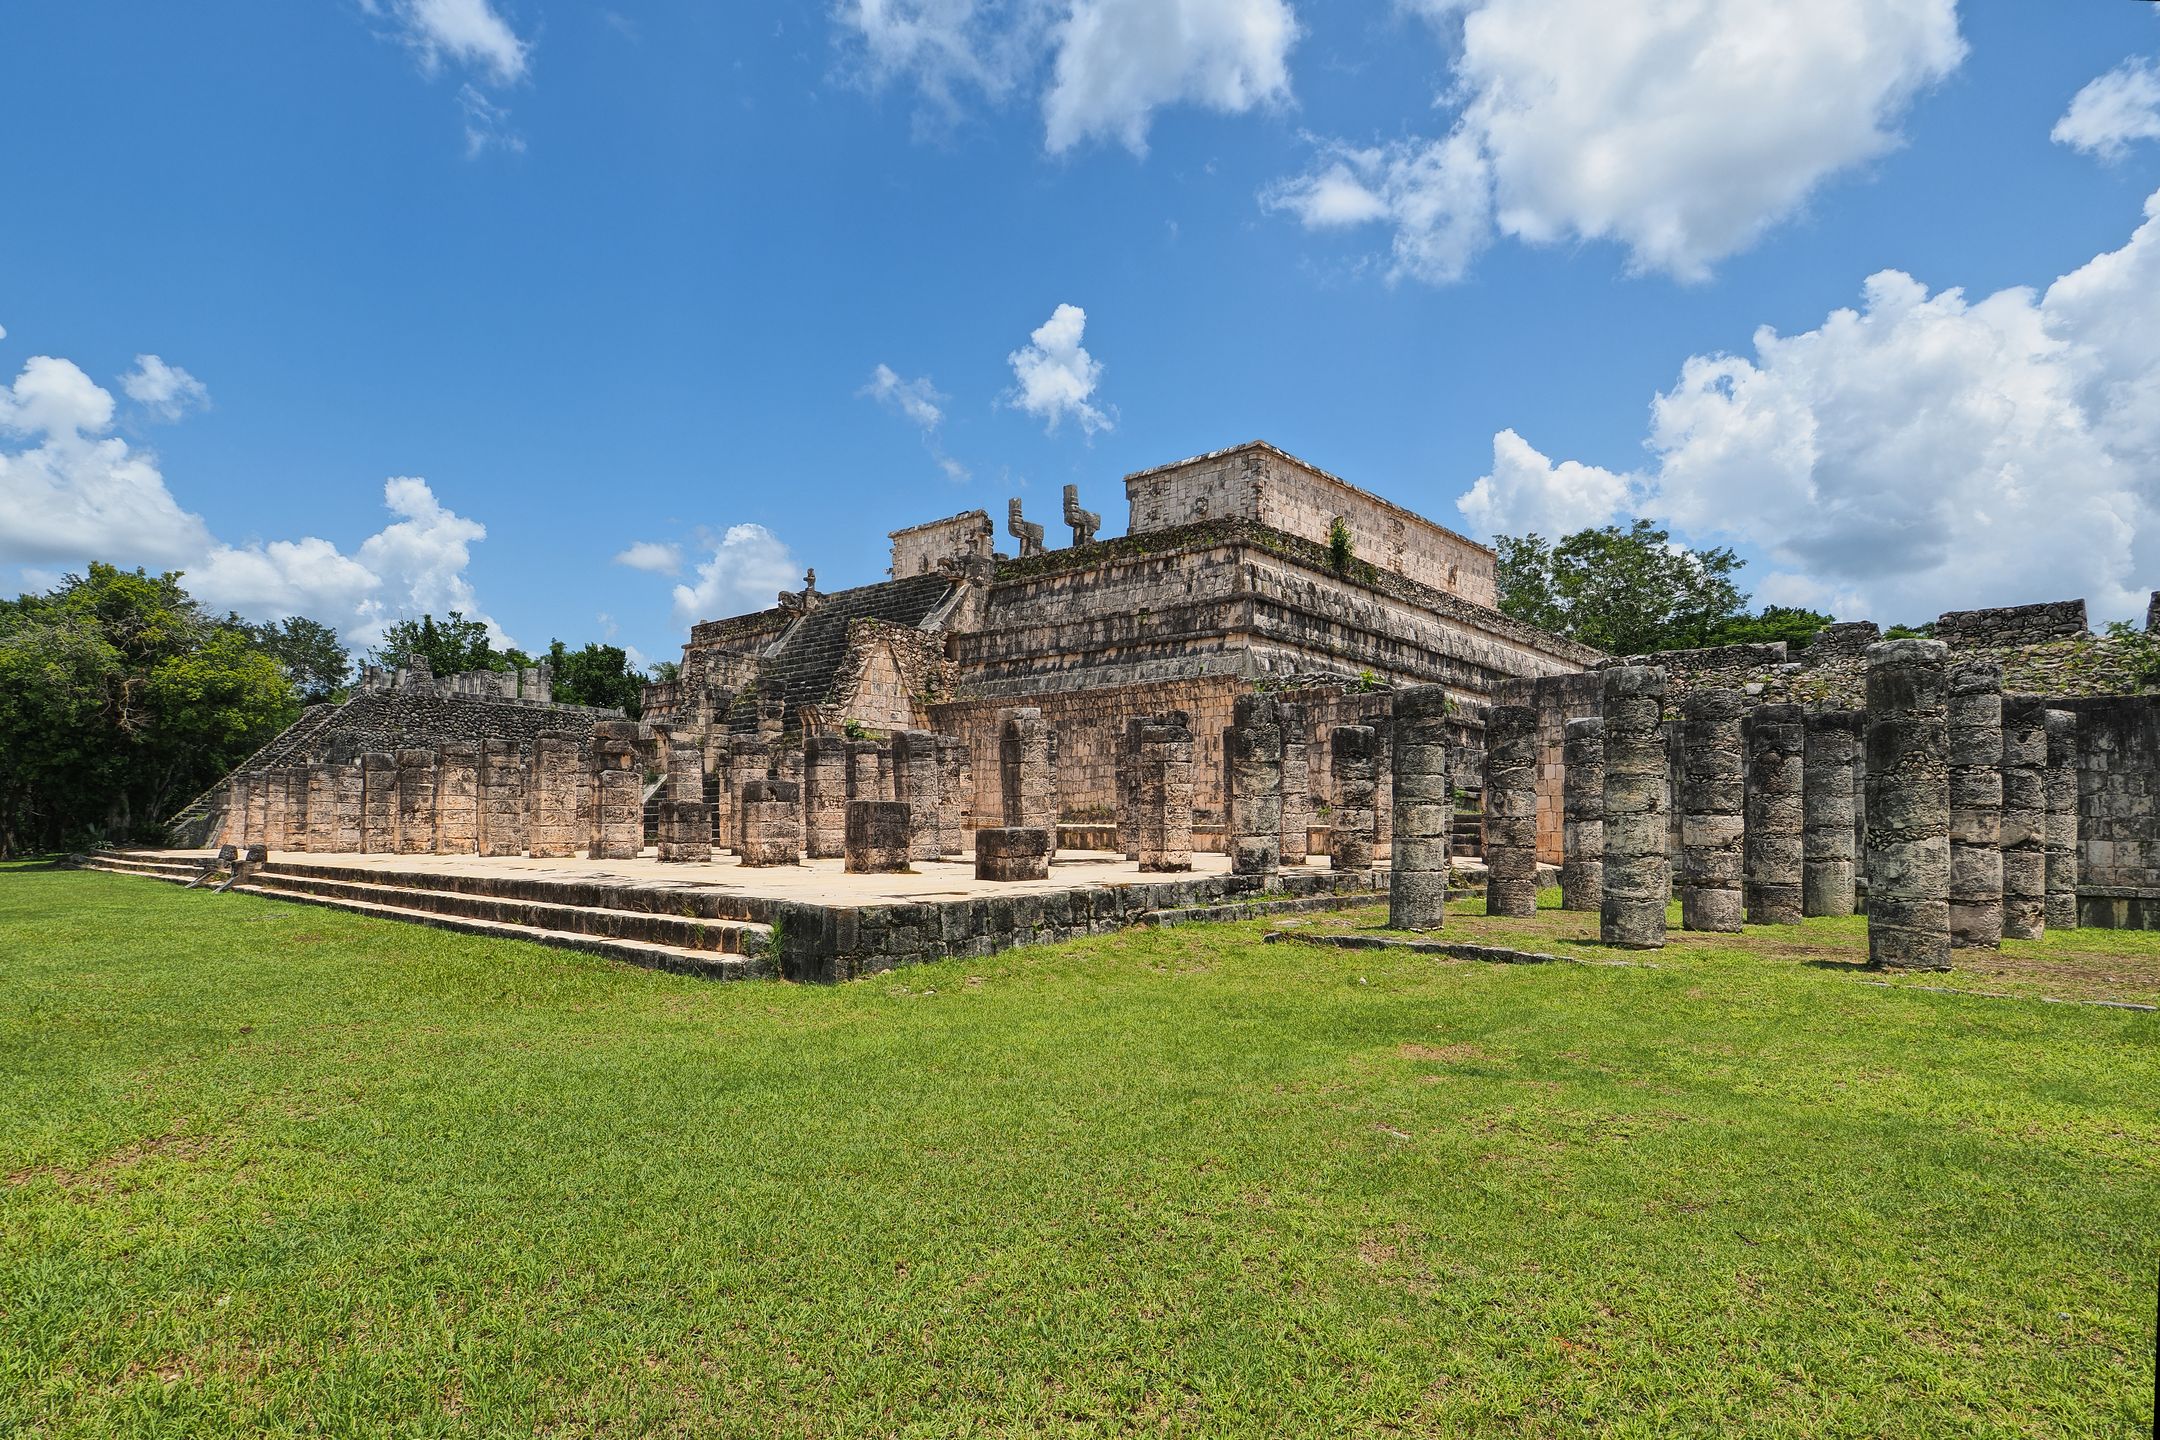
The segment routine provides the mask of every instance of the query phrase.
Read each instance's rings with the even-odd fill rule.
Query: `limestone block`
[[[1399,689],[1393,696],[1391,769],[1394,798],[1392,818],[1389,923],[1392,928],[1424,931],[1443,927],[1451,856],[1454,803],[1449,761],[1448,696],[1440,686]],[[1377,749],[1377,740],[1368,729],[1365,737],[1349,736],[1349,751]],[[1335,731],[1337,752],[1343,748],[1343,730]]]
[[[1632,948],[1655,948],[1664,945],[1671,880],[1667,857],[1667,749],[1664,670],[1654,666],[1620,665],[1602,670],[1606,755],[1604,806],[1605,851],[1600,932],[1605,943]]]
[[[1561,869],[1562,909],[1597,912],[1602,902],[1604,749],[1602,718],[1584,717],[1566,721],[1563,751],[1563,861]]]
[[[1746,808],[1746,895],[1748,921],[1758,924],[1798,924],[1802,918],[1805,724],[1803,711],[1795,704],[1761,706],[1753,712],[1746,730],[1748,753]]]
[[[844,856],[846,873],[904,873],[911,868],[912,819],[905,803],[873,800],[854,800],[844,803]]]
[[[1044,827],[1014,827],[980,828],[975,837],[975,873],[978,880],[1011,881],[1047,878],[1051,848],[1050,832]]]
[[[1813,712],[1807,716],[1803,773],[1803,915],[1808,916],[1845,916],[1855,912],[1858,849],[1856,759],[1859,755],[1863,715],[1854,709]]]
[[[1867,850],[1869,952],[1871,964],[1894,968],[1947,969],[1951,964],[1949,909],[1950,865],[1950,803],[1946,692],[1947,646],[1937,641],[1912,639],[1878,643],[1867,650]]]

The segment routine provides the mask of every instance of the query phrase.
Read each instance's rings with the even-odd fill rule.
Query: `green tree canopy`
[[[640,714],[645,674],[631,665],[623,648],[590,642],[574,652],[557,639],[551,642],[547,656],[552,672],[553,697],[557,702],[617,708],[634,718]]]
[[[291,617],[280,621],[252,624],[228,615],[227,624],[248,634],[257,647],[277,660],[291,680],[303,703],[312,704],[342,698],[351,675],[351,658],[332,627],[306,617]]]
[[[418,620],[401,620],[387,627],[379,644],[371,651],[374,662],[392,667],[410,667],[415,656],[425,657],[433,674],[443,676],[483,670],[501,672],[523,668],[534,664],[531,656],[513,648],[498,650],[493,646],[486,623],[453,610],[440,620],[429,613]]]
[[[178,572],[156,576],[93,563],[87,576],[69,575],[55,591],[0,603],[0,854],[55,847],[91,837],[122,838],[147,835],[176,808],[210,785],[297,717],[300,705],[284,666],[243,627],[211,620],[183,590]]]
[[[1639,518],[1626,530],[1616,525],[1579,531],[1550,543],[1537,534],[1497,539],[1500,610],[1529,623],[1619,656],[1716,643],[1717,627],[1741,613],[1748,598],[1732,578],[1744,563],[1728,548],[1693,550],[1673,544],[1667,531]]]
[[[1713,630],[1712,644],[1728,644],[1786,642],[1789,652],[1796,654],[1807,646],[1819,631],[1834,621],[1831,615],[1802,608],[1766,605],[1758,614],[1741,614],[1720,622]]]

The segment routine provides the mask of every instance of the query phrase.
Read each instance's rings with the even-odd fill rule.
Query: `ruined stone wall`
[[[1195,522],[1225,518],[1245,518],[1325,546],[1334,521],[1340,516],[1350,531],[1359,560],[1484,606],[1497,603],[1494,552],[1444,527],[1266,445],[1250,444],[1126,476],[1130,533],[1137,535]]]
[[[2034,644],[2082,636],[2088,632],[2085,602],[2081,599],[2018,606],[1945,613],[1938,617],[1933,627],[1935,637],[1958,649],[1993,648]]]
[[[2160,930],[2160,695],[2048,700],[2049,707],[2069,710],[2077,716],[2078,778],[2078,880],[2080,924]]]
[[[596,721],[621,717],[618,710],[450,696],[421,695],[390,690],[358,694],[340,708],[307,746],[303,758],[310,761],[347,760],[368,752],[389,752],[412,747],[430,748],[452,742],[479,744],[488,740],[511,740],[528,747],[541,734],[557,732],[582,736]]]
[[[995,550],[995,528],[987,512],[978,509],[888,533],[892,545],[890,577],[897,579],[931,572],[947,562],[990,557]]]
[[[1564,748],[1567,722],[1581,718],[1596,718],[1602,715],[1602,680],[1595,670],[1571,674],[1505,681],[1493,688],[1491,699],[1495,705],[1524,705],[1538,712],[1538,757],[1536,771],[1536,856],[1543,863],[1559,865],[1565,860]]]
[[[831,702],[819,707],[821,724],[836,731],[852,720],[870,729],[900,731],[926,724],[928,705],[951,691],[951,667],[943,656],[943,637],[909,627],[871,619],[860,619],[849,622],[846,653],[834,678]]]

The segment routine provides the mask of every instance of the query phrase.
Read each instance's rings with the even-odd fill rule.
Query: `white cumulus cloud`
[[[1458,500],[1458,507],[1470,522],[1485,534],[1523,535],[1535,533],[1551,538],[1605,523],[1630,505],[1631,487],[1628,477],[1574,461],[1555,464],[1509,428],[1494,436],[1493,469]]]
[[[897,80],[913,84],[925,105],[917,125],[947,126],[961,114],[971,93],[994,105],[1039,86],[1046,149],[1059,154],[1089,140],[1110,140],[1143,154],[1153,116],[1167,106],[1190,105],[1232,115],[1290,99],[1289,55],[1301,32],[1288,0],[846,0],[835,12],[844,51],[863,80],[875,87]]]
[[[2128,241],[2039,290],[2014,287],[1977,299],[1888,270],[1867,279],[1858,308],[1835,310],[1819,327],[1793,336],[1759,329],[1750,355],[1694,355],[1652,407],[1648,464],[1613,501],[1661,518],[1691,537],[1739,539],[1764,551],[1773,566],[1763,595],[1796,604],[1810,597],[1850,615],[1909,622],[1949,609],[2084,596],[2102,617],[2138,617],[2160,568],[2160,193]],[[1505,467],[1497,464],[1462,503],[1502,518],[1535,511],[1550,485],[1535,467]]]
[[[1456,116],[1447,135],[1363,149],[1327,141],[1311,170],[1263,190],[1262,204],[1292,213],[1311,228],[1378,222],[1394,229],[1392,275],[1434,282],[1454,280],[1496,233],[1536,244],[1608,240],[1626,246],[1632,268],[1693,280],[1797,211],[1828,178],[1881,155],[1897,144],[1897,122],[1917,92],[1954,70],[1965,55],[1952,0],[1630,0],[1428,0],[1412,7],[1461,32],[1450,73],[1439,89]]]
[[[1069,415],[1089,435],[1112,428],[1115,417],[1092,403],[1104,367],[1081,345],[1087,315],[1079,306],[1060,303],[1047,321],[1031,333],[1030,343],[1006,357],[1017,382],[1006,403],[1043,421],[1052,432]]]
[[[359,0],[363,12],[387,23],[389,34],[417,55],[422,72],[432,78],[454,67],[470,77],[460,83],[458,97],[468,158],[476,158],[493,149],[523,153],[526,142],[510,125],[508,109],[482,87],[510,87],[528,78],[532,43],[521,37],[491,0]]]
[[[155,354],[137,355],[134,368],[121,378],[122,389],[133,400],[166,419],[178,419],[187,409],[208,407],[209,392],[203,383],[183,368],[172,366]]]
[[[2052,140],[2109,160],[2119,157],[2134,140],[2160,139],[2160,67],[2148,60],[2133,58],[2083,86],[2051,131]]]
[[[750,523],[732,525],[715,541],[707,558],[698,565],[696,583],[674,586],[674,617],[678,626],[686,629],[697,622],[773,608],[779,591],[799,588],[800,572],[787,546],[765,526]]]
[[[371,644],[391,620],[457,608],[487,623],[500,640],[508,639],[483,611],[465,574],[472,543],[485,537],[485,527],[442,506],[425,480],[401,476],[385,483],[384,502],[397,518],[349,555],[321,537],[232,544],[215,537],[201,517],[182,507],[169,490],[155,455],[110,433],[116,408],[113,396],[67,359],[34,355],[0,397],[0,561],[41,566],[82,564],[92,559],[183,571],[189,592],[212,607],[269,619],[303,613],[337,627],[350,643]]]
[[[613,557],[615,562],[630,568],[655,574],[670,575],[678,573],[684,560],[681,546],[673,543],[644,541],[634,543]]]

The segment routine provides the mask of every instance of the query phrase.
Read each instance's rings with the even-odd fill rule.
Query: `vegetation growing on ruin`
[[[1500,966],[1258,943],[1269,922],[1180,927],[917,968],[832,989],[685,980],[536,948],[111,876],[12,869],[0,886],[0,1431],[64,1434],[1460,1434],[1790,1435],[2145,1434],[2151,1425],[2151,1207],[2160,1182],[2160,1016],[1878,987],[1770,946],[1677,945],[1634,966]],[[2152,937],[2124,936],[2126,964],[2151,965]],[[1849,949],[1831,921],[1799,929]]]

